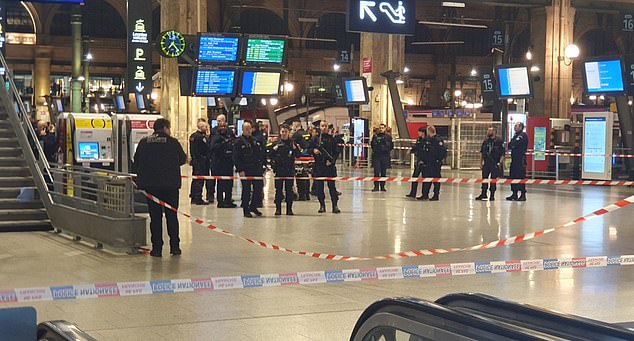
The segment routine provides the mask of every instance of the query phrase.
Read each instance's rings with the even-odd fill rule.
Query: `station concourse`
[[[0,3],[0,69],[6,86],[0,89],[0,341],[57,340],[74,333],[77,340],[520,340],[634,339],[633,285],[634,128],[631,44],[634,40],[634,1],[537,0],[513,1],[364,1],[70,0]],[[179,205],[158,194],[163,187],[142,182],[147,144],[179,143],[189,159],[180,168]],[[148,204],[177,216],[180,244],[172,247],[163,221],[163,246],[152,244]],[[243,211],[240,207],[243,186],[262,181],[264,194]],[[152,163],[166,183],[176,178],[165,169],[176,162],[165,148]],[[374,155],[389,154],[388,177],[374,178]],[[420,196],[421,186],[441,184],[440,196]],[[276,195],[276,180],[293,184],[293,194]],[[293,215],[275,215],[280,199],[292,204]],[[482,195],[496,181],[495,200]],[[511,195],[519,185],[526,185],[526,196]],[[203,199],[189,191],[203,186]],[[283,166],[295,177],[280,177]]]

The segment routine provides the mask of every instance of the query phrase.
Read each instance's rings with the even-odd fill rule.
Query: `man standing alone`
[[[481,147],[481,158],[480,167],[482,171],[482,178],[486,179],[490,178],[495,179],[499,178],[503,173],[504,151],[503,141],[497,137],[495,128],[491,127],[487,131],[487,137],[484,141]],[[496,184],[494,183],[490,185],[486,182],[482,184],[482,194],[474,199],[479,201],[487,199],[487,192],[490,186],[490,196],[488,197],[489,201],[495,201]]]

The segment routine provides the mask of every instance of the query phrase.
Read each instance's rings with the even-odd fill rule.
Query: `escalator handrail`
[[[570,332],[583,337],[588,337],[588,333],[598,334],[607,337],[611,337],[627,339],[634,339],[634,332],[624,328],[600,321],[590,319],[574,315],[566,314],[528,305],[502,300],[495,297],[483,294],[465,293],[459,294],[451,294],[436,300],[436,303],[450,308],[468,308],[472,310],[480,311],[502,317],[508,320],[529,324],[529,322],[516,315],[520,314],[537,319],[546,325],[536,325],[534,326],[548,329],[557,327],[563,324],[572,327],[565,332]],[[499,314],[494,311],[499,309]],[[470,304],[463,304],[466,302]]]
[[[539,338],[529,334],[522,330],[517,329],[507,324],[503,325],[497,321],[460,312],[435,303],[415,298],[386,298],[378,301],[369,306],[361,315],[357,321],[353,330],[350,340],[354,340],[358,333],[367,321],[375,314],[384,312],[389,309],[395,310],[402,309],[407,309],[435,316],[459,324],[503,337],[514,339],[531,340],[538,340]]]

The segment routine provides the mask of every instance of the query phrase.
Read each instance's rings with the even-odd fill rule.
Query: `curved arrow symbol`
[[[376,6],[376,2],[374,1],[361,1],[359,2],[360,6],[360,19],[365,21],[366,15],[374,22],[377,22],[378,19],[377,16],[373,13],[372,8]]]

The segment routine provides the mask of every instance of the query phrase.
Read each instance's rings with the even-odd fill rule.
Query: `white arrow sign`
[[[378,19],[377,16],[373,13],[372,8],[376,7],[376,2],[374,1],[360,1],[360,19],[365,21],[366,15],[374,22],[377,22]]]
[[[136,89],[138,93],[142,93],[145,88],[142,83],[143,82],[138,82],[138,83],[135,88]]]

